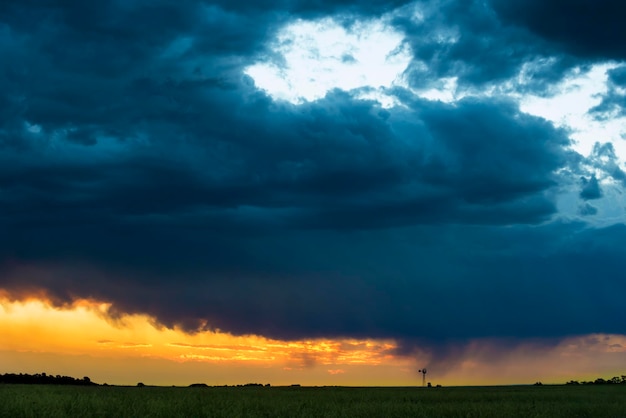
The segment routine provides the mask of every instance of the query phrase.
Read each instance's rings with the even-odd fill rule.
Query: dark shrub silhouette
[[[77,379],[72,377],[56,375],[57,376],[48,375],[45,373],[38,373],[33,375],[20,373],[21,374],[6,373],[8,374],[0,375],[0,383],[34,384],[44,384],[88,386],[97,384],[92,382],[90,378],[86,376],[81,379]]]

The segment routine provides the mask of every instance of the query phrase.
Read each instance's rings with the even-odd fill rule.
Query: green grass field
[[[335,387],[314,388],[302,387],[229,387],[207,388],[151,387],[81,387],[46,385],[18,385],[0,384],[0,417],[14,418],[27,417],[220,417],[228,418],[245,417],[370,417],[374,418],[395,417],[499,417],[537,417],[556,418],[597,417],[626,418],[626,385],[578,386],[440,388],[357,388]]]

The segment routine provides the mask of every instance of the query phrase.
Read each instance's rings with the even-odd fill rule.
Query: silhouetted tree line
[[[594,385],[617,384],[626,384],[626,375],[621,375],[623,376],[617,377],[617,376],[610,379],[606,380],[602,378],[599,378],[594,381],[584,381],[580,382],[575,380],[572,380],[566,383],[568,385]]]
[[[86,376],[81,379],[77,379],[72,377],[56,375],[56,376],[45,374],[47,373],[33,374],[34,375],[20,373],[20,374],[7,373],[7,374],[0,375],[0,383],[34,384],[44,384],[67,385],[88,386],[97,385],[96,383],[92,382],[90,378]]]

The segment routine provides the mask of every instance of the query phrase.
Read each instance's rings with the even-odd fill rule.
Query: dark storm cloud
[[[555,337],[597,332],[623,333],[621,294],[626,290],[618,272],[624,268],[624,252],[620,243],[626,236],[624,226],[591,231],[576,225],[553,225],[539,228],[443,227],[420,226],[406,229],[347,233],[281,232],[237,242],[238,250],[230,252],[225,245],[208,245],[202,239],[204,257],[218,263],[205,271],[168,270],[159,272],[92,269],[68,262],[60,266],[53,263],[42,264],[39,270],[17,265],[3,274],[4,285],[10,289],[24,287],[24,277],[29,277],[28,286],[46,286],[61,301],[78,294],[115,301],[115,309],[125,312],[147,312],[169,326],[176,324],[193,329],[208,321],[207,327],[239,333],[256,333],[281,338],[349,336],[362,337],[390,337],[431,344],[480,337]],[[152,244],[164,256],[182,242],[167,244],[165,240]],[[128,234],[125,238],[145,246],[145,239]],[[212,242],[228,243],[228,239],[212,234]],[[255,272],[245,271],[253,265]]]
[[[343,92],[329,95],[326,99],[297,107],[273,105],[267,98],[242,85],[235,89],[201,81],[157,87],[176,102],[154,100],[145,103],[143,93],[126,93],[125,106],[110,113],[111,124],[95,124],[89,128],[94,132],[118,131],[120,124],[127,124],[126,139],[91,136],[93,142],[80,142],[66,129],[41,133],[21,132],[32,149],[18,160],[8,157],[0,181],[19,192],[7,198],[6,209],[25,217],[65,222],[68,209],[106,213],[113,218],[153,215],[195,215],[213,217],[246,216],[243,207],[257,208],[261,215],[276,213],[275,221],[291,227],[364,228],[427,222],[530,223],[542,221],[555,211],[548,191],[559,179],[552,173],[568,164],[567,137],[540,119],[519,113],[512,103],[465,100],[454,106],[420,101],[411,104],[412,109],[390,113],[369,102],[355,101]],[[126,117],[136,112],[139,123]],[[64,148],[64,153],[54,153],[54,147]],[[49,150],[49,135],[56,144]],[[38,123],[36,115],[30,116],[31,123]]]
[[[622,87],[626,87],[626,66],[621,66],[616,68],[609,70],[608,74],[609,76],[609,81],[614,85]]]
[[[585,200],[589,200],[598,199],[602,197],[603,193],[598,181],[595,175],[588,178],[582,177],[581,180],[582,185],[582,189],[580,193],[580,197]]]
[[[525,80],[513,80],[519,84],[518,88],[538,94],[545,94],[549,84],[560,80],[572,66],[578,64],[569,55],[522,27],[518,27],[500,19],[487,2],[473,0],[469,1],[442,0],[437,2],[418,1],[423,19],[417,24],[408,12],[399,14],[394,22],[397,27],[404,31],[415,55],[415,60],[408,69],[409,81],[414,88],[433,87],[439,77],[458,77],[460,90],[480,88],[507,80],[515,79],[523,68],[525,75]]]
[[[610,0],[589,1],[585,0],[528,0],[524,1],[490,0],[492,6],[502,20],[527,29],[565,51],[585,59],[596,60],[621,60],[626,59],[626,28],[623,24],[622,18],[626,13],[626,4],[620,1]]]
[[[608,71],[608,91],[603,97],[601,103],[593,108],[590,112],[599,120],[607,120],[617,116],[626,116],[626,66],[619,66]]]
[[[0,64],[0,287],[21,293],[44,288],[58,304],[86,296],[112,302],[112,316],[132,311],[150,314],[163,324],[193,330],[206,328],[283,338],[351,336],[396,338],[403,341],[437,342],[478,337],[554,337],[592,332],[625,332],[620,318],[624,286],[616,272],[624,270],[623,226],[601,229],[555,222],[555,197],[569,172],[576,172],[580,157],[569,150],[568,134],[542,119],[521,113],[516,103],[503,97],[467,98],[452,104],[420,100],[401,88],[391,92],[405,105],[390,110],[337,89],[321,100],[297,106],[269,99],[242,70],[266,54],[265,41],[288,19],[331,11],[343,14],[374,14],[388,10],[389,2],[370,1],[358,8],[346,2],[286,2],[264,9],[261,3],[144,2],[31,2],[0,4],[0,43],[4,58]],[[442,75],[458,74],[472,85],[509,78],[544,45],[526,30],[506,28],[480,3],[446,2],[437,24],[458,25],[464,32],[458,45],[435,50],[434,38],[418,45],[418,32],[409,33],[417,55]],[[610,144],[598,145],[589,161],[621,182],[625,178]],[[587,200],[595,196],[591,188],[580,195]]]

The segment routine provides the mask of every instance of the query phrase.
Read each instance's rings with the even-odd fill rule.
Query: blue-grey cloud
[[[517,102],[504,96],[476,96],[449,104],[417,98],[401,87],[389,92],[404,105],[389,109],[337,89],[321,100],[300,105],[271,101],[242,70],[268,51],[265,46],[280,25],[294,18],[336,13],[346,19],[379,14],[403,3],[369,1],[358,7],[349,2],[298,2],[266,3],[181,1],[109,3],[31,1],[2,3],[0,12],[0,166],[0,287],[21,293],[44,288],[58,304],[82,296],[113,302],[112,314],[142,311],[161,323],[190,330],[217,328],[239,334],[256,333],[279,338],[350,336],[395,338],[401,341],[430,343],[479,337],[550,338],[593,332],[623,332],[620,272],[624,270],[624,225],[601,228],[558,221],[556,198],[564,184],[573,184],[586,174],[580,195],[585,201],[602,196],[598,181],[580,169],[581,157],[570,150],[569,134],[543,119],[521,112]],[[529,88],[538,90],[576,61],[573,50],[562,48],[539,32],[512,23],[482,3],[444,1],[435,19],[419,27],[399,17],[393,24],[404,29],[416,55],[439,76],[459,75],[462,84],[476,88],[512,78],[528,60],[555,57]],[[586,163],[623,183],[626,178],[611,143],[597,145]],[[457,27],[461,34],[456,44],[438,45],[436,36],[419,36],[425,32]],[[415,64],[408,73],[414,88],[420,83]],[[620,73],[614,72],[613,83],[621,83]]]
[[[598,181],[595,175],[594,175],[589,178],[581,177],[582,189],[580,193],[580,197],[585,200],[589,200],[598,199],[602,197],[603,193]]]
[[[597,215],[598,209],[592,205],[587,202],[584,203],[584,204],[579,207],[579,211],[580,215],[585,216]]]
[[[550,84],[562,79],[569,69],[578,64],[568,51],[560,49],[544,38],[499,16],[489,2],[471,1],[442,0],[417,2],[423,11],[423,21],[416,23],[409,12],[397,16],[394,23],[405,33],[416,58],[407,71],[408,79],[412,87],[423,88],[435,85],[439,77],[456,77],[461,89],[481,89],[508,80],[515,80],[523,68],[527,78],[519,85],[520,91],[531,91],[535,94],[544,95]]]
[[[588,162],[595,168],[602,171],[609,177],[625,186],[626,186],[626,173],[621,166],[615,151],[613,144],[609,142],[603,143],[596,142],[588,159]]]
[[[610,0],[601,0],[592,2],[585,0],[533,0],[523,1],[491,0],[489,2],[502,20],[527,29],[550,42],[556,47],[585,59],[607,59],[622,60],[626,58],[626,31],[620,17],[626,12],[626,6],[621,2]]]
[[[626,86],[626,66],[619,66],[608,71],[608,91],[602,98],[601,103],[594,107],[591,112],[598,120],[605,121],[615,117],[626,116],[626,95],[623,90]]]

